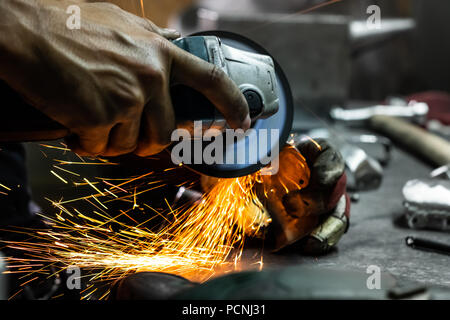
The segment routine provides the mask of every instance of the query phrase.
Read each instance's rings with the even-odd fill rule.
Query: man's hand
[[[223,71],[175,46],[168,40],[180,37],[176,31],[159,28],[149,21],[126,12],[114,5],[103,3],[86,3],[74,1],[34,0],[7,0],[0,3],[0,77],[21,94],[34,106],[69,129],[73,137],[68,141],[73,150],[82,155],[96,155],[113,156],[133,152],[143,157],[161,152],[170,142],[170,136],[176,125],[169,90],[170,85],[175,83],[187,85],[204,94],[224,116],[231,127],[247,129],[250,125],[247,102],[237,87]],[[78,5],[81,9],[81,29],[71,30],[65,26],[70,14],[65,12],[70,5]]]

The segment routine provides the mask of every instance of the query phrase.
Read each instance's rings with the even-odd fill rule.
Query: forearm
[[[31,59],[33,53],[31,49],[36,41],[36,35],[40,33],[39,14],[39,1],[35,0],[10,0],[6,1],[1,1],[0,7],[0,76],[7,81],[11,74],[15,73],[12,69],[20,68],[22,64]]]
[[[40,63],[43,55],[45,55],[46,47],[49,43],[48,30],[48,24],[61,24],[60,28],[65,28],[65,19],[56,18],[55,12],[63,13],[65,7],[78,1],[38,0],[4,0],[0,2],[0,78],[13,84],[24,80],[23,78],[32,73],[38,71],[33,68]]]

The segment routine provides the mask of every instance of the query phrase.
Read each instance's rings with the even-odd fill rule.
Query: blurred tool
[[[450,163],[450,143],[444,139],[428,132],[418,126],[409,123],[404,120],[384,115],[375,115],[370,118],[369,122],[371,128],[383,134],[402,145],[410,151],[418,155],[437,166],[446,165]]]
[[[434,134],[435,134],[447,140],[450,140],[450,126],[442,124],[439,120],[436,120],[432,119],[434,120],[429,120],[427,123],[427,130]]]
[[[406,98],[410,101],[412,100],[425,102],[428,104],[429,108],[428,120],[426,124],[426,129],[431,132],[445,139],[450,140],[450,94],[446,92],[436,91],[427,91],[416,93]]]
[[[259,42],[273,54],[284,68],[292,86],[294,99],[300,106],[306,105],[320,112],[317,108],[326,108],[330,105],[344,103],[349,97],[352,74],[357,68],[355,58],[368,51],[378,56],[379,51],[372,50],[382,48],[381,44],[389,43],[395,35],[404,34],[414,30],[416,22],[412,19],[383,17],[381,28],[367,28],[367,21],[363,18],[356,21],[352,16],[308,11],[314,4],[297,1],[295,6],[291,6],[288,1],[274,1],[268,6],[262,5],[262,1],[238,0],[217,1],[213,0],[202,0],[187,11],[172,26],[186,33],[199,30],[218,29],[241,33]],[[367,85],[374,90],[385,87],[385,83],[374,81]],[[400,58],[398,52],[393,51],[389,58],[392,65]],[[389,77],[396,78],[395,72],[389,71]]]
[[[383,169],[378,161],[371,157],[362,149],[356,146],[346,143],[348,144],[341,145],[339,149],[345,161],[349,179],[349,188],[353,190],[364,191],[378,189],[382,183],[383,173]]]
[[[352,21],[350,25],[350,34],[354,49],[355,48],[360,47],[364,47],[375,43],[382,42],[389,38],[394,36],[414,29],[416,24],[414,19],[402,18],[384,18],[382,22],[382,27],[378,28],[367,28],[367,21],[362,20],[356,21]]]
[[[335,108],[330,111],[331,118],[336,121],[345,123],[346,125],[361,126],[365,125],[372,116],[379,115],[385,115],[404,119],[415,123],[424,124],[429,110],[427,103],[413,101],[406,105],[399,104],[389,105],[379,105],[356,109],[351,109]]]
[[[423,228],[445,231],[450,230],[450,187],[449,170],[448,166],[444,166],[435,170],[431,174],[431,179],[415,180],[408,181],[403,188],[404,204],[406,211],[405,215],[408,226],[414,229],[425,229]]]
[[[307,134],[313,138],[323,138],[329,140],[341,153],[345,161],[348,182],[347,186],[349,190],[365,191],[377,189],[381,184],[383,177],[383,170],[382,165],[385,165],[389,162],[391,150],[391,142],[386,138],[373,135],[343,135],[338,136],[330,133],[327,129],[314,129]],[[357,146],[358,143],[373,144],[378,144],[384,147],[384,155],[379,160],[367,154],[365,150]]]
[[[415,249],[427,251],[430,251],[443,254],[450,255],[450,245],[426,239],[411,237],[413,236],[408,236],[405,240],[407,246],[408,246]]]
[[[432,120],[436,120],[445,125],[450,125],[450,93],[439,91],[427,91],[423,92],[419,92],[411,95],[406,98],[407,101],[419,101],[427,103],[429,107],[429,111],[428,118]]]
[[[359,135],[348,135],[347,140],[351,143],[356,144],[375,145],[379,145],[383,148],[383,153],[377,157],[373,157],[383,166],[387,166],[391,159],[392,146],[392,142],[388,138],[371,134],[363,134]]]
[[[180,187],[177,192],[173,203],[175,205],[180,205],[187,204],[192,205],[199,201],[202,197],[203,195],[201,192],[183,187]]]

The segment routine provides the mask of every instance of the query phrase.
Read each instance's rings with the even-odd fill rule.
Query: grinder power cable
[[[202,122],[201,133],[211,128],[218,129],[223,138],[223,152],[218,161],[208,164],[196,161],[191,161],[185,164],[197,172],[211,176],[228,178],[244,176],[256,172],[272,161],[283,147],[291,130],[293,118],[293,101],[290,87],[282,69],[266,50],[254,42],[244,37],[233,33],[220,31],[209,31],[195,34],[191,36],[174,40],[174,44],[192,54],[219,67],[235,82],[248,102],[253,129],[246,132],[244,137],[234,139],[231,143],[225,138],[227,125],[223,117],[209,100],[197,91],[188,87],[175,84],[171,84],[171,96],[178,126],[195,134],[197,120]],[[0,141],[7,142],[53,140],[64,138],[69,134],[68,130],[60,124],[26,103],[19,95],[5,84],[1,82],[0,91],[4,100],[9,103],[9,116],[0,120]],[[211,138],[209,142],[202,141],[202,150],[216,139]],[[254,146],[264,142],[265,148],[263,152]],[[237,154],[246,154],[237,160]],[[193,145],[195,139],[191,139]]]

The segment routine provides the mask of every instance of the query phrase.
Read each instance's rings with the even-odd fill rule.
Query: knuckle
[[[168,127],[163,129],[162,128],[157,131],[153,133],[145,139],[140,140],[137,147],[133,150],[134,154],[140,157],[146,157],[154,155],[159,153],[169,146],[171,143],[171,138],[172,130]]]
[[[161,36],[157,35],[158,36],[155,36],[153,40],[154,44],[158,49],[161,53],[163,55],[165,55],[169,54],[170,47],[170,43],[168,40]]]
[[[162,149],[166,148],[171,142],[171,134],[172,134],[171,130],[165,130],[159,134],[157,134],[154,140],[154,144],[158,147]]]
[[[134,150],[134,154],[135,154],[140,157],[146,157],[154,155],[159,153],[165,149],[157,145],[152,144],[148,144],[150,145],[141,146]]]
[[[142,90],[138,87],[129,87],[122,95],[124,106],[123,110],[124,110],[126,114],[131,115],[136,115],[137,111],[141,109],[141,108],[145,103],[145,96]]]
[[[99,113],[91,113],[89,117],[86,117],[86,120],[82,123],[79,124],[75,126],[79,131],[84,132],[94,132],[99,129],[107,127],[113,122],[114,122],[114,117],[113,117],[107,113],[103,113],[97,112]]]
[[[101,2],[103,3],[98,3],[97,6],[99,6],[100,8],[100,5],[103,9],[112,10],[121,10],[121,8],[115,4],[108,2]]]
[[[136,145],[132,145],[134,146],[128,146],[112,147],[108,149],[108,150],[105,154],[105,156],[108,156],[113,157],[128,154],[133,153],[136,149]]]
[[[167,84],[168,80],[168,76],[166,72],[162,66],[161,67],[153,66],[149,66],[143,70],[144,76],[147,80],[146,82],[150,84],[152,88],[156,88],[159,91]]]
[[[143,23],[145,28],[146,28],[151,31],[159,34],[160,29],[159,28],[159,27],[155,25],[152,21],[148,20],[149,19],[142,18]]]
[[[137,156],[140,157],[145,157],[149,156],[144,150],[143,148],[139,147],[135,149],[133,153]]]
[[[214,84],[220,84],[224,82],[227,76],[225,72],[220,68],[214,65],[212,65],[209,70],[208,75],[208,81]]]
[[[139,157],[140,157],[144,158],[152,155],[156,153],[152,152],[149,148],[137,148],[133,153]]]

